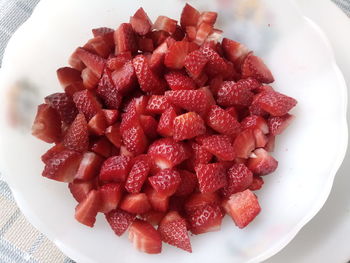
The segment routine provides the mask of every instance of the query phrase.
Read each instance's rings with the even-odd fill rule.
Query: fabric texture
[[[28,223],[16,205],[9,188],[2,178],[0,173],[0,263],[7,263],[72,263],[73,261],[67,257],[50,241],[41,233]],[[28,19],[39,0],[0,0],[0,68],[4,51],[8,41],[17,28]],[[332,0],[337,5],[350,17],[350,0]]]

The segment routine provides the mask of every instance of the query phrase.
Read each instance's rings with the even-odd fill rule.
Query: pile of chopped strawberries
[[[57,77],[65,92],[51,94],[45,98],[45,103],[40,105],[33,126],[33,135],[46,142],[55,144],[41,158],[45,165],[42,175],[47,178],[67,183],[72,195],[78,202],[74,217],[83,224],[93,228],[97,213],[102,212],[112,229],[118,237],[128,230],[129,238],[137,249],[147,253],[160,253],[164,242],[189,252],[192,251],[188,230],[195,235],[219,230],[224,215],[228,214],[239,228],[244,228],[260,213],[260,207],[256,195],[252,192],[261,188],[264,182],[262,177],[276,170],[278,163],[270,154],[274,149],[275,137],[285,130],[294,117],[288,113],[296,104],[296,100],[278,92],[266,84],[272,83],[274,79],[270,71],[261,59],[241,43],[225,38],[220,42],[221,30],[214,28],[217,12],[200,12],[186,3],[181,15],[180,26],[177,21],[160,15],[153,24],[142,7],[130,18],[130,22],[121,24],[117,29],[99,28],[92,30],[94,37],[83,46],[76,49],[69,61],[70,66],[57,69]]]

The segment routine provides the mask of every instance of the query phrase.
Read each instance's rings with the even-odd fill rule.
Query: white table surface
[[[332,191],[326,203],[319,213],[301,230],[292,242],[276,255],[264,262],[267,263],[289,263],[293,262],[302,263],[343,263],[350,262],[350,158],[349,148],[341,168],[337,174]],[[330,41],[334,51],[337,62],[345,77],[348,87],[350,87],[350,18],[347,16],[329,0],[295,0],[299,3],[304,14],[316,22],[326,34]],[[350,119],[349,106],[348,108],[348,124]],[[319,149],[314,150],[322,150],[322,144]]]

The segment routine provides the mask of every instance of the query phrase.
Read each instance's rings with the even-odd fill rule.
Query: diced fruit
[[[185,207],[186,212],[190,214],[191,213],[198,209],[200,209],[208,205],[213,205],[215,206],[220,205],[220,198],[217,193],[218,192],[212,192],[210,193],[194,193],[190,198],[186,200]]]
[[[163,169],[155,175],[148,178],[149,182],[154,189],[160,194],[167,196],[170,196],[174,194],[179,186],[181,182],[181,178],[179,172],[175,170],[171,169]]]
[[[262,148],[257,148],[253,153],[253,154],[248,161],[247,167],[255,174],[253,175],[258,175],[263,176],[261,175],[266,175],[273,172],[277,169],[278,163],[267,151]]]
[[[100,206],[100,197],[99,192],[95,190],[91,190],[85,199],[80,203],[79,203],[75,209],[75,216],[76,220],[85,225],[91,227],[93,227],[95,223],[97,214]]]
[[[85,118],[83,114],[79,113],[68,130],[64,138],[63,139],[63,145],[68,149],[80,152],[83,152],[88,150],[89,143],[89,139],[88,126]]]
[[[169,68],[175,69],[179,69],[183,68],[184,64],[185,58],[187,55],[188,51],[188,47],[189,45],[187,41],[178,41],[171,45],[171,46],[165,56],[164,61],[165,66]]]
[[[88,181],[92,179],[97,176],[101,167],[103,160],[103,158],[96,154],[92,152],[85,152],[81,161],[78,169],[74,179],[77,180],[84,181]]]
[[[137,45],[135,35],[131,24],[129,23],[122,23],[116,31],[115,30],[114,37],[114,41],[116,45],[116,48],[115,53],[118,54],[129,51],[134,54],[137,50]]]
[[[102,186],[101,186],[99,190],[101,201],[100,212],[104,213],[108,213],[114,209],[116,209],[122,197],[122,193],[123,189],[122,190],[122,185],[117,183],[109,183]]]
[[[268,120],[268,125],[271,135],[275,136],[278,135],[282,134],[285,129],[289,126],[295,117],[293,115],[287,114],[286,115],[279,117],[270,117]]]
[[[98,78],[100,78],[102,75],[104,67],[106,62],[103,58],[99,56],[89,52],[81,48],[78,48],[76,52],[77,52],[77,55],[84,64],[95,73]]]
[[[166,97],[167,96],[159,95],[152,95],[148,101],[148,103],[146,107],[146,111],[151,114],[161,114],[167,109],[171,106],[170,105]]]
[[[150,171],[150,167],[147,154],[143,156],[140,156],[135,160],[130,172],[127,178],[125,185],[126,190],[130,193],[138,193],[140,192],[143,185],[147,178]]]
[[[88,126],[90,132],[97,135],[103,135],[105,131],[108,126],[105,116],[104,112],[100,111],[89,121]]]
[[[218,132],[222,134],[231,135],[237,134],[240,130],[240,126],[239,122],[223,109],[216,105],[211,106],[211,107],[207,117],[207,124],[212,128]]]
[[[227,175],[227,186],[223,188],[223,189],[222,193],[224,197],[228,197],[235,193],[244,191],[245,190],[252,184],[253,180],[253,173],[243,164],[235,164],[228,170]]]
[[[200,12],[196,9],[187,3],[183,9],[181,14],[181,18],[180,23],[183,28],[185,28],[188,26],[197,26],[198,21],[200,16]]]
[[[268,137],[268,141],[265,147],[265,150],[269,152],[273,152],[275,147],[275,136],[271,135],[269,136]]]
[[[153,210],[156,211],[161,212],[165,212],[168,210],[169,204],[169,197],[163,194],[159,193],[152,187],[147,187],[145,190],[145,192],[151,205]]]
[[[190,229],[193,234],[202,234],[208,232],[219,231],[221,227],[221,223],[222,221],[223,215],[219,206],[217,205],[206,205],[202,207],[195,210],[189,214],[187,219],[188,219],[190,225]]]
[[[257,56],[253,55],[253,53],[249,53],[246,57],[243,62],[241,69],[242,69],[242,77],[245,78],[251,77],[263,83],[269,83],[274,82],[274,78],[271,72],[262,60],[262,59]]]
[[[91,147],[91,151],[92,151],[106,158],[108,158],[111,154],[113,145],[112,147],[112,145],[106,137],[102,137],[96,141]]]
[[[122,101],[122,97],[121,94],[116,88],[112,80],[111,72],[110,71],[106,69],[100,81],[96,90],[97,93],[100,97],[106,106],[110,109],[118,109]]]
[[[106,27],[102,27],[98,28],[92,29],[92,34],[93,32],[94,37],[99,36],[104,36],[114,32],[114,30],[110,28]]]
[[[205,124],[203,120],[197,113],[193,112],[189,112],[182,115],[176,117],[174,120],[173,138],[177,141],[180,141],[193,138],[199,135],[201,135],[205,133],[206,129]]]
[[[157,136],[158,138],[157,130],[158,124],[157,120],[153,117],[151,116],[141,115],[140,118],[140,123],[143,130],[146,136],[150,139],[155,139]]]
[[[188,171],[184,170],[179,170],[180,175],[181,179],[181,182],[177,189],[175,193],[176,196],[186,196],[192,193],[196,187],[198,183],[196,175]]]
[[[206,23],[212,25],[214,25],[216,21],[217,17],[217,13],[215,12],[206,11],[201,13],[197,24],[200,25],[202,23]]]
[[[80,77],[81,73],[80,70],[78,70],[74,68],[66,67],[62,67],[64,68],[60,68],[55,72],[57,73],[57,77],[62,87],[65,88],[73,83],[77,82],[82,80],[81,75]]]
[[[128,151],[136,155],[143,154],[146,149],[148,143],[144,132],[141,126],[140,125],[136,125],[134,126],[129,128],[123,131],[122,132],[122,141]]]
[[[249,106],[252,102],[254,94],[251,91],[250,87],[243,82],[240,81],[236,83],[237,82],[231,81],[224,81],[221,87],[218,91],[217,98],[218,103],[219,105],[228,107],[229,106]]]
[[[84,63],[82,62],[77,53],[78,49],[78,47],[71,55],[69,58],[68,63],[71,67],[80,71],[84,69],[85,67]]]
[[[171,34],[173,34],[176,30],[177,21],[169,18],[165,16],[158,16],[158,17],[154,23],[153,27],[154,28],[152,29],[165,31]]]
[[[232,218],[236,225],[240,228],[244,228],[259,214],[261,209],[257,199],[255,195],[249,190],[245,190],[245,191],[233,194],[228,199],[223,202],[223,206],[226,211]]]
[[[78,203],[82,202],[87,196],[92,189],[94,189],[94,185],[95,186],[93,181],[88,181],[86,182],[73,182],[68,184],[69,189],[72,195]]]
[[[48,160],[52,158],[55,155],[60,152],[64,150],[65,150],[65,148],[62,143],[58,143],[60,144],[57,144],[53,146],[48,150],[47,151],[46,153],[41,156],[41,160],[46,164]]]
[[[139,193],[135,194],[129,194],[125,195],[123,200],[121,202],[120,207],[121,209],[130,213],[136,214],[140,214],[148,212],[151,208],[151,206],[145,193]]]
[[[127,62],[120,68],[115,70],[111,73],[111,78],[115,86],[115,89],[121,94],[126,94],[132,90],[135,82],[136,82],[136,76],[132,61],[131,60]]]
[[[214,192],[223,187],[226,186],[226,175],[224,167],[219,163],[214,163],[210,164],[198,164],[196,168],[195,167],[197,178],[198,178],[199,188],[202,193]]]
[[[151,38],[138,38],[138,49],[142,51],[143,52],[152,52],[154,50],[154,46],[153,41]]]
[[[108,109],[103,109],[102,111],[106,120],[108,126],[113,125],[117,120],[119,116],[119,112],[118,110]]]
[[[148,222],[137,219],[131,224],[131,225],[129,229],[129,240],[133,243],[134,247],[143,252],[150,254],[156,254],[161,253],[162,247],[162,242],[161,237],[158,231],[154,229],[154,227],[149,223]]]
[[[233,145],[232,146],[231,138],[225,135],[213,135],[207,137],[203,139],[203,148],[214,155],[222,160],[226,161],[230,161],[233,160],[236,156]]]
[[[195,50],[187,55],[184,61],[184,65],[187,71],[192,78],[198,78],[202,73],[208,61],[208,58],[199,50]]]
[[[120,129],[120,125],[121,124],[117,123],[113,125],[108,127],[105,131],[105,135],[112,144],[117,147],[120,148],[122,143],[122,139]]]
[[[190,142],[189,144],[192,150],[192,155],[191,153],[190,159],[187,160],[187,164],[190,169],[193,170],[199,164],[206,164],[210,162],[213,156],[211,153],[204,149],[204,147],[194,142]]]
[[[269,132],[269,128],[267,123],[265,119],[260,116],[252,115],[253,116],[249,116],[242,120],[241,124],[242,128],[242,129],[246,129],[250,128],[253,129],[257,128],[261,130],[264,134],[268,134]]]
[[[142,219],[143,219],[153,225],[159,225],[159,224],[163,218],[164,218],[165,214],[164,212],[150,211],[141,215]]]
[[[227,65],[224,59],[213,49],[207,45],[203,45],[200,49],[200,50],[204,56],[208,59],[208,61],[205,67],[205,70],[208,75],[213,76],[224,73],[227,69]]]
[[[247,47],[240,43],[229,39],[227,38],[223,38],[222,43],[222,47],[224,51],[225,57],[236,65],[240,66],[250,51]]]
[[[95,88],[98,83],[100,78],[89,68],[84,68],[81,74],[83,80],[83,84],[86,89],[90,89],[90,90]]]
[[[255,147],[257,148],[261,148],[265,147],[268,141],[268,139],[266,135],[259,129],[254,129],[253,132],[253,134],[255,138]]]
[[[260,108],[269,113],[273,116],[282,116],[286,114],[297,104],[296,100],[292,98],[277,92],[264,92],[262,96],[261,96],[258,101]]]
[[[134,15],[134,16],[130,18],[130,23],[132,27],[136,34],[143,35],[143,36],[150,32],[152,27],[152,24],[146,13],[143,9],[142,7],[137,10],[137,11]]]
[[[73,100],[78,110],[85,115],[87,122],[101,110],[101,105],[97,99],[90,90],[84,90],[82,91],[76,92],[73,96]]]
[[[247,159],[255,148],[255,138],[252,129],[246,129],[239,133],[235,139],[233,145],[234,151],[236,155],[236,157],[243,158]]]
[[[161,116],[158,124],[157,131],[159,134],[165,137],[169,137],[173,136],[174,126],[174,120],[176,117],[177,116],[175,111],[173,107],[170,107],[164,111]]]
[[[109,158],[103,163],[103,164],[101,168],[99,176],[100,180],[105,181],[125,182],[127,175],[129,172],[131,168],[131,159],[130,157],[122,156],[113,156]]]
[[[73,101],[71,97],[70,97],[65,93],[55,93],[45,97],[45,101],[49,106],[57,111],[62,121],[68,124],[71,124],[74,120],[78,112]]]
[[[116,235],[121,236],[129,227],[135,219],[135,215],[129,213],[120,209],[115,209],[106,214],[105,215],[107,221],[112,229]]]
[[[249,185],[249,190],[254,191],[261,189],[264,183],[264,181],[262,177],[258,176],[254,176],[253,179],[253,180],[250,186]]]
[[[187,75],[180,71],[172,71],[164,75],[165,78],[171,90],[192,90],[196,89],[196,85],[194,81],[189,77]]]

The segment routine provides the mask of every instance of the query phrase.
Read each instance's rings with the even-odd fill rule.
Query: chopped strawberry
[[[207,23],[204,22],[200,24],[197,29],[196,36],[194,42],[199,45],[202,45],[207,39],[212,32],[213,30],[213,26]]]
[[[260,86],[255,88],[253,91],[258,94],[258,93],[269,92],[273,92],[275,91],[271,86],[267,85],[260,85]]]
[[[134,157],[134,154],[128,151],[124,145],[123,144],[120,148],[120,155],[123,156],[130,157]]]
[[[152,24],[152,23],[147,14],[141,6],[135,13],[134,16],[135,17],[139,18],[145,21],[149,21],[150,24]]]
[[[77,52],[79,48],[77,48],[71,55],[69,58],[68,63],[71,67],[80,71],[84,69],[85,67],[84,63],[81,60],[78,55],[78,52]]]
[[[131,60],[127,62],[120,68],[115,70],[111,73],[111,78],[115,86],[116,90],[122,94],[125,94],[131,91],[136,80],[136,77],[133,65]]]
[[[165,137],[169,137],[173,136],[174,126],[174,119],[175,119],[177,115],[173,107],[169,107],[163,112],[161,116],[158,124],[157,131],[160,135]]]
[[[101,168],[99,176],[100,180],[105,181],[107,181],[124,182],[131,168],[131,159],[130,157],[122,156],[115,156],[108,158],[103,164]]]
[[[208,61],[208,58],[199,50],[195,50],[187,55],[184,61],[184,65],[187,71],[192,78],[198,78],[202,73]]]
[[[173,139],[177,141],[180,141],[193,138],[199,135],[205,134],[206,129],[205,124],[203,120],[197,113],[193,112],[189,112],[178,116],[174,119]]]
[[[114,32],[114,30],[110,28],[104,27],[99,27],[101,28],[96,28],[92,29],[92,32],[94,37],[99,36],[104,36]]]
[[[88,126],[90,132],[97,135],[103,135],[105,131],[108,126],[105,116],[104,112],[100,111],[89,121]]]
[[[248,161],[247,167],[255,174],[253,175],[266,175],[273,172],[277,169],[278,163],[267,151],[262,148],[261,148],[254,150],[253,154]]]
[[[135,105],[136,111],[139,115],[146,114],[146,107],[148,103],[150,97],[145,95],[141,96],[137,98],[135,98]]]
[[[89,52],[81,48],[78,48],[76,52],[77,52],[77,55],[86,66],[87,67],[91,69],[96,75],[99,79],[102,76],[103,70],[105,66],[106,60],[101,57],[92,53]]]
[[[143,52],[153,52],[154,48],[153,40],[150,38],[142,37],[140,37],[137,39],[138,43],[138,49],[142,51]]]
[[[252,151],[256,148],[254,134],[252,129],[246,129],[248,130],[244,130],[238,134],[234,141],[233,145],[234,151],[237,157],[247,159],[250,155]]]
[[[141,218],[153,225],[155,226],[160,224],[161,220],[164,218],[165,214],[164,212],[152,211],[150,211],[141,215]]]
[[[270,83],[274,82],[274,78],[271,72],[268,68],[264,63],[260,57],[253,55],[253,53],[249,53],[245,58],[241,67],[242,73],[242,77],[245,78],[251,77],[263,83]]]
[[[117,56],[108,58],[107,62],[106,60],[106,68],[112,71],[122,68],[124,64],[131,60],[132,59],[132,55],[130,51],[129,51],[118,54]]]
[[[123,189],[122,185],[117,183],[107,183],[109,184],[104,184],[99,190],[101,201],[100,209],[99,211],[103,213],[107,213],[113,210],[114,209],[116,209],[122,197],[122,193]]]
[[[248,48],[242,44],[238,42],[225,38],[223,38],[222,43],[222,49],[223,47],[225,57],[240,68],[241,65],[245,58],[249,53],[250,52]]]
[[[150,254],[157,254],[161,253],[162,247],[162,242],[161,237],[158,231],[155,230],[153,226],[149,223],[148,222],[137,219],[131,224],[129,231],[129,240],[134,243],[134,247],[143,252]]]
[[[254,115],[266,117],[267,114],[268,116],[268,113],[261,108],[260,103],[260,98],[266,94],[265,92],[264,92],[256,94],[253,98],[253,100],[249,108],[250,115]]]
[[[147,187],[144,192],[145,192],[151,205],[153,210],[156,211],[160,212],[164,212],[168,211],[169,203],[169,197],[163,194],[159,193],[152,187]]]
[[[62,121],[68,124],[71,124],[75,118],[78,112],[73,101],[71,97],[70,97],[65,93],[55,93],[45,97],[45,101],[49,106],[57,111]]]
[[[52,108],[46,104],[42,104],[38,106],[37,112],[32,128],[32,134],[38,138],[48,143],[58,142],[61,137],[61,122],[60,117],[56,110]]]
[[[129,227],[135,219],[135,215],[129,213],[120,209],[115,209],[106,214],[105,215],[106,219],[113,231],[116,235],[121,236]]]
[[[190,159],[187,160],[187,166],[190,170],[194,171],[195,167],[199,164],[208,164],[211,160],[213,156],[211,153],[204,149],[204,147],[200,145],[195,142],[189,142],[189,146],[191,147],[192,153]]]
[[[230,114],[231,116],[237,120],[239,116],[238,117],[238,113],[235,107],[228,107],[227,109],[226,107],[226,112]],[[242,122],[241,124],[241,128],[243,128],[242,126]]]
[[[164,64],[169,68],[175,69],[179,69],[183,68],[185,59],[186,55],[187,57],[188,49],[188,45],[189,45],[187,41],[178,41],[171,45],[170,47],[164,58]]]
[[[275,147],[275,139],[276,137],[272,135],[268,136],[268,141],[264,148],[265,148],[265,150],[269,152],[273,152]]]
[[[84,81],[77,81],[79,82],[75,82],[71,84],[64,88],[65,93],[69,96],[72,97],[73,97],[74,93],[81,91],[85,89],[83,82]]]
[[[198,177],[199,188],[202,193],[214,192],[219,189],[225,186],[226,186],[226,176],[224,167],[219,163],[213,163],[211,164],[198,164],[195,169],[196,171],[197,179]]]
[[[176,211],[171,211],[164,217],[159,226],[158,229],[159,232],[163,241],[171,245],[187,251],[191,253],[192,251],[191,245],[189,237],[186,226],[186,220],[179,215]]]
[[[137,11],[134,15],[134,16],[130,18],[130,23],[132,27],[135,32],[136,33],[143,36],[150,32],[152,27],[152,24],[148,16],[141,6]]]
[[[136,104],[135,100],[132,100],[125,111],[126,112],[122,114],[122,120],[120,125],[120,129],[122,133],[127,130],[135,126],[140,125],[139,121],[139,117],[136,111]]]
[[[222,134],[231,135],[237,134],[240,130],[240,126],[239,122],[228,113],[217,105],[216,105],[211,106],[211,107],[207,117],[207,124],[212,128],[218,132]]]
[[[181,16],[180,25],[181,23],[182,28],[185,28],[189,26],[197,26],[197,25],[200,15],[199,11],[187,3],[186,4],[182,11]]]
[[[221,223],[222,221],[223,215],[219,206],[217,205],[206,205],[202,207],[197,209],[189,214],[187,218],[190,224],[190,229],[193,234],[202,234],[208,232],[219,231],[221,227]]]
[[[158,30],[160,30],[168,32],[170,34],[171,34],[175,33],[176,29],[177,21],[169,18],[165,16],[158,16],[158,17],[155,22],[153,26],[153,29]]]
[[[186,32],[187,40],[189,41],[193,41],[197,38],[196,37],[197,30],[195,26],[188,26],[185,28]]]
[[[176,196],[186,196],[192,193],[196,187],[198,183],[196,175],[188,171],[184,170],[179,170],[180,176],[181,178],[181,182],[177,189],[177,190],[175,193]]]
[[[106,158],[107,158],[111,155],[112,147],[113,147],[112,145],[106,137],[100,137],[96,142],[92,144],[91,148],[91,152],[92,151]]]
[[[138,193],[140,192],[143,185],[147,178],[150,171],[150,166],[149,162],[148,157],[147,155],[142,155],[137,158],[136,158],[128,176],[125,185],[125,189],[130,193]]]
[[[84,181],[88,181],[92,179],[98,175],[100,169],[103,162],[103,158],[96,154],[92,152],[85,152],[81,161],[78,169],[76,174],[74,178],[75,180]]]
[[[122,97],[121,94],[116,88],[112,80],[111,71],[105,69],[104,73],[102,77],[99,82],[97,89],[97,93],[100,97],[106,106],[110,109],[118,109],[122,101]]]
[[[148,63],[147,58],[143,55],[137,55],[133,60],[133,64],[138,81],[140,85],[141,90],[145,92],[156,94],[162,93],[163,92],[165,88],[165,84],[157,75],[152,72],[149,64]]]
[[[119,116],[119,111],[117,110],[107,109],[103,109],[102,111],[106,120],[107,124],[108,126],[109,124],[109,126],[114,124],[117,120]]]
[[[79,203],[75,209],[75,219],[86,226],[93,227],[95,223],[97,214],[100,206],[100,197],[99,192],[95,190],[91,190],[87,196],[83,201]]]
[[[165,41],[169,36],[170,34],[168,32],[164,31],[160,30],[162,31],[152,31],[150,35],[153,41],[154,45],[155,46],[159,47],[165,44],[165,46],[162,47],[162,49],[166,46],[167,48],[167,44],[165,42]]]
[[[114,35],[114,41],[116,45],[115,55],[116,54],[118,54],[129,51],[134,54],[137,50],[137,45],[134,31],[133,30],[132,25],[129,23],[122,23],[115,32]]]
[[[143,130],[146,136],[150,139],[154,139],[158,137],[157,130],[158,124],[157,120],[153,117],[151,116],[141,115],[140,118],[140,123]]]
[[[241,123],[242,129],[246,129],[250,128],[253,129],[257,128],[261,130],[264,134],[268,134],[269,132],[269,127],[265,119],[260,116],[252,115],[243,119]]]
[[[243,164],[235,164],[228,170],[227,175],[227,186],[223,188],[223,189],[222,193],[224,197],[228,197],[235,193],[244,191],[245,190],[252,184],[253,180],[253,173]]]
[[[187,75],[180,71],[172,71],[164,75],[165,78],[171,90],[192,90],[196,89],[196,85],[194,81],[189,77]]]
[[[68,187],[71,193],[75,200],[79,203],[83,201],[88,195],[91,190],[94,189],[95,185],[94,186],[94,181],[89,181],[85,182],[72,182],[68,184]]]
[[[208,86],[204,86],[206,87],[202,87],[197,90],[203,91],[206,97],[207,105],[206,105],[207,107],[206,112],[205,110],[204,114],[207,114],[208,109],[209,111],[210,106],[217,104],[216,103],[215,98],[214,100],[213,94]]]
[[[146,108],[147,113],[152,114],[161,114],[167,109],[171,106],[170,105],[166,96],[160,95],[152,95],[149,99]]]
[[[153,142],[148,150],[149,157],[150,156],[155,164],[162,169],[171,168],[179,164],[188,158],[184,144],[177,142],[170,138],[164,138]]]
[[[41,158],[42,162],[46,164],[48,160],[52,158],[55,155],[60,152],[64,150],[65,150],[65,148],[62,143],[59,143],[53,146],[42,155]]]
[[[66,134],[63,139],[63,144],[67,149],[74,150],[80,152],[82,152],[87,151],[89,144],[89,139],[88,126],[85,118],[83,114],[79,113],[68,130]]]
[[[88,51],[92,53],[96,54],[103,58],[107,58],[114,49],[114,41],[112,42],[114,33],[109,34],[111,35],[110,40],[107,35],[103,36],[97,36],[91,39],[85,44],[83,48]]]
[[[258,176],[254,176],[253,179],[253,180],[250,186],[249,185],[249,190],[254,191],[261,189],[264,183],[264,181],[262,177]]]
[[[125,195],[122,201],[121,200],[120,208],[125,211],[134,214],[140,214],[148,212],[151,208],[151,206],[147,196],[145,193],[139,193],[135,194],[129,194]]]
[[[177,25],[176,28],[175,32],[172,35],[172,36],[176,41],[180,41],[184,40],[185,36],[185,32],[184,31],[181,27],[182,26]]]
[[[216,21],[217,17],[218,14],[216,12],[212,12],[206,11],[201,13],[197,24],[200,25],[202,23],[207,23],[211,25],[214,25]]]
[[[287,114],[286,115],[279,117],[270,117],[268,120],[268,124],[271,135],[275,136],[278,135],[282,134],[285,129],[289,126],[295,117],[293,115]]]
[[[148,144],[145,133],[144,132],[141,126],[142,125],[135,125],[123,131],[122,132],[122,141],[128,151],[129,151],[135,155],[138,155],[144,153],[146,149]]]
[[[186,201],[185,206],[185,211],[189,214],[190,214],[195,211],[195,210],[200,209],[208,205],[213,205],[215,206],[220,205],[221,200],[217,192],[212,192],[210,193],[195,193],[190,196]]]
[[[204,56],[208,59],[208,61],[205,67],[205,70],[208,75],[213,76],[224,73],[227,69],[226,68],[227,66],[225,60],[213,49],[208,46],[202,45],[204,46],[201,46],[200,50]]]
[[[246,83],[241,80],[236,83],[233,81],[224,81],[221,87],[218,91],[217,96],[217,101],[219,105],[224,106],[249,106],[252,102],[254,94],[252,93],[250,88]]]
[[[264,92],[258,101],[260,108],[269,113],[273,116],[282,116],[286,114],[297,104],[296,100],[292,98],[277,92]]]
[[[110,126],[105,130],[105,135],[110,142],[115,146],[118,148],[120,148],[122,143],[122,136],[120,130],[120,124],[118,123],[115,124]]]
[[[73,83],[80,81],[82,81],[81,74],[80,70],[74,69],[76,68],[66,67],[62,67],[64,68],[60,68],[55,72],[57,73],[57,77],[62,87],[65,88]]]
[[[170,196],[174,194],[179,186],[181,182],[181,177],[178,171],[171,169],[163,169],[155,175],[148,178],[148,180],[151,185],[158,193],[166,196]]]
[[[234,148],[231,142],[231,138],[225,135],[211,135],[213,136],[209,136],[204,139],[203,140],[203,148],[209,152],[216,156],[222,160],[230,161],[234,159],[236,156],[236,152],[235,154]]]
[[[87,90],[83,90],[83,91],[76,92],[73,97],[73,100],[79,112],[83,113],[88,121],[94,116],[101,110],[101,105],[91,91]]]
[[[255,195],[249,189],[242,192],[236,193],[232,195],[226,200],[223,202],[223,206],[226,211],[232,218],[236,225],[240,228],[244,228],[259,214],[261,209],[257,199]]]

